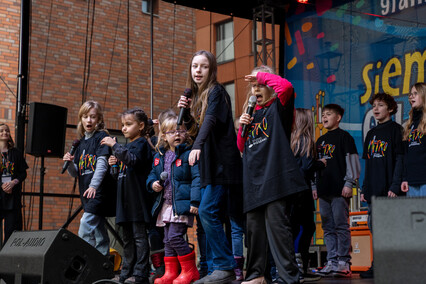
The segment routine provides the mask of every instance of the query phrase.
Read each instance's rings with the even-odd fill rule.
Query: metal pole
[[[25,139],[25,119],[27,99],[28,67],[29,34],[29,28],[30,10],[31,0],[22,0],[21,3],[20,34],[19,54],[17,91],[15,123],[15,138],[16,146],[19,150],[24,151]]]
[[[44,193],[44,177],[45,173],[44,160],[44,156],[41,156],[40,176],[40,190],[39,209],[39,230],[42,230],[43,220],[43,211]]]
[[[151,28],[150,33],[151,37],[150,48],[151,54],[150,63],[150,67],[151,71],[150,78],[151,83],[150,90],[151,103],[150,112],[150,116],[152,119],[153,115],[153,89],[154,79],[153,75],[154,71],[154,60],[153,62],[154,53],[153,55],[154,49],[153,43],[154,39],[153,37],[154,29],[154,23],[153,4],[153,0],[151,0],[150,3]]]

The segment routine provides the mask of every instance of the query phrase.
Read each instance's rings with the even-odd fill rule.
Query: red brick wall
[[[120,129],[119,113],[130,107],[140,106],[150,115],[150,15],[141,12],[141,1],[97,0],[95,7],[90,67],[90,75],[87,86],[87,99],[97,100],[104,106],[106,127],[110,129]],[[82,91],[85,61],[86,39],[87,18],[89,15],[89,36],[92,25],[93,0],[32,0],[31,21],[30,56],[28,102],[40,102],[58,105],[68,108],[68,124],[77,125],[77,114],[82,101]],[[192,9],[159,1],[159,13],[154,18],[154,102],[153,113],[155,117],[163,110],[174,105],[185,88],[189,60],[195,49],[195,17]],[[0,74],[16,95],[16,75],[18,71],[20,5],[21,1],[3,0],[0,3]],[[63,160],[57,158],[45,158],[46,173],[44,191],[51,193],[72,193],[73,179],[66,174],[59,175]],[[45,197],[43,215],[43,229],[57,229],[66,221],[69,209],[70,199]],[[0,81],[0,121],[14,126],[16,99]],[[39,192],[40,159],[27,155],[26,159],[29,166],[28,175],[25,186],[25,191]],[[26,224],[28,230],[38,230],[38,197],[25,197]],[[69,149],[72,142],[77,137],[75,129],[69,128],[67,132],[65,150]],[[79,217],[68,227],[72,232],[77,233]],[[72,209],[77,208],[81,202],[75,198]],[[127,68],[127,49],[129,49],[129,67]],[[128,45],[126,36],[129,31],[130,40]],[[128,18],[127,2],[130,2]],[[127,31],[128,20],[131,28]]]

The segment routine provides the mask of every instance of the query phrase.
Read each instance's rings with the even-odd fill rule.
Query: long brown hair
[[[421,109],[423,114],[418,126],[417,130],[423,134],[426,134],[426,114],[425,116],[426,110],[426,83],[417,83],[410,87],[410,93],[413,87],[417,90],[417,91],[422,100],[422,105]],[[404,131],[403,140],[408,140],[411,130],[411,125],[413,122],[413,108],[412,108],[409,113],[409,118],[406,124],[405,123]]]
[[[4,123],[0,123],[0,127],[2,126],[6,126],[7,129],[9,133],[9,138],[7,142],[7,145],[8,149],[12,149],[14,146],[14,142],[12,138],[10,133],[10,129],[8,125]]]
[[[259,72],[274,74],[276,74],[272,68],[268,66],[264,65],[260,65],[262,66],[255,67],[252,71],[251,74]],[[247,109],[248,105],[249,98],[253,95],[252,92],[251,86],[250,82],[247,86],[248,90],[247,92],[246,99],[243,105],[242,113],[245,113]],[[274,95],[274,91],[271,87],[267,86],[266,86],[272,94],[271,99]]]
[[[191,112],[197,123],[201,126],[203,122],[207,108],[208,104],[208,96],[211,89],[217,84],[217,63],[216,58],[213,54],[208,51],[200,50],[195,53],[192,57],[189,66],[189,70],[187,80],[187,87],[192,89],[192,99]],[[209,63],[209,71],[207,79],[199,87],[192,78],[192,62],[195,57],[200,55],[205,56]]]
[[[81,121],[83,116],[87,114],[93,108],[96,110],[98,118],[98,122],[95,127],[95,131],[104,131],[108,133],[107,129],[105,127],[103,113],[102,107],[101,106],[98,102],[94,101],[86,101],[80,108],[78,115],[78,119],[77,132],[80,138],[84,136],[85,131]]]
[[[300,156],[315,157],[315,147],[314,136],[313,119],[313,115],[312,110],[300,108],[296,109],[295,121],[292,132],[290,145],[292,150],[295,155],[299,154]]]

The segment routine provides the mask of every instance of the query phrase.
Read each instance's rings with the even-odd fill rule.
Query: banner
[[[408,101],[408,95],[412,84],[425,81],[426,39],[426,0],[412,0],[342,1],[322,0],[313,5],[298,4],[296,9],[288,11],[285,29],[285,76],[293,85],[297,94],[296,107],[312,109],[314,114],[316,138],[325,133],[321,121],[321,111],[324,104],[335,103],[343,107],[345,111],[340,127],[348,132],[354,137],[360,158],[362,155],[364,138],[369,129],[376,125],[369,100],[376,93],[383,92],[393,95],[398,104],[398,110],[393,119],[402,125],[407,119],[411,107]],[[365,162],[361,159],[362,167]]]

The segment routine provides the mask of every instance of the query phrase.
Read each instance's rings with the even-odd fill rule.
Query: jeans
[[[206,258],[207,252],[207,244],[206,235],[201,222],[199,215],[196,215],[197,224],[197,228],[196,231],[198,244],[199,252],[199,261],[200,271],[208,271],[207,256]]]
[[[423,185],[411,186],[409,184],[409,189],[407,193],[407,197],[422,197],[426,196],[426,184],[421,184]]]
[[[227,240],[219,214],[221,203],[226,195],[227,187],[220,185],[208,185],[201,190],[201,201],[199,209],[199,214],[202,225],[206,234],[207,244],[207,259],[211,256],[212,263],[208,263],[209,267],[209,271],[216,270],[233,270],[235,263],[232,252]]]
[[[91,213],[84,212],[80,221],[80,225],[78,233],[79,237],[80,237],[94,247],[100,252],[104,255],[109,255],[109,238],[107,230],[105,226],[105,218]]]
[[[319,205],[320,203],[320,212],[324,234],[324,239],[327,250],[327,260],[335,262],[340,261],[349,262],[351,258],[350,254],[351,240],[350,228],[348,220],[349,216],[349,200],[343,197],[328,197],[324,198],[320,198]]]
[[[244,220],[238,218],[230,217],[231,231],[232,243],[232,247],[233,255],[237,257],[242,257],[243,255],[243,246],[244,224]]]
[[[132,276],[137,276],[141,278],[148,279],[149,277],[149,256],[150,250],[148,240],[147,232],[145,223],[141,222],[127,222],[118,224],[123,228],[123,245],[124,255],[120,278],[124,278],[125,279]]]

